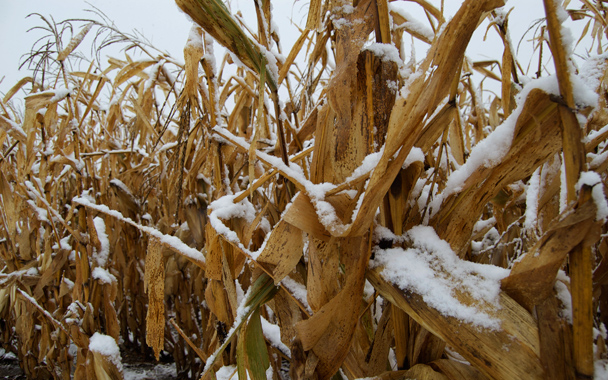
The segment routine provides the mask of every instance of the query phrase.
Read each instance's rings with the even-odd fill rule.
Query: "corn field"
[[[193,22],[182,62],[156,50],[151,45],[99,21],[41,19],[50,41],[27,58],[35,74],[16,83],[0,102],[0,344],[16,355],[28,379],[123,379],[120,350],[141,352],[152,360],[174,360],[179,379],[516,379],[587,379],[607,375],[608,271],[607,185],[608,133],[607,9],[604,0],[583,0],[580,7],[556,0],[544,0],[545,15],[531,34],[539,68],[523,69],[509,34],[509,12],[503,0],[466,0],[452,18],[426,0],[398,2],[404,7],[423,7],[427,20],[411,19],[387,0],[310,0],[308,17],[295,44],[280,52],[270,0],[255,0],[257,31],[248,27],[220,0],[174,0]],[[504,43],[501,60],[471,61],[465,53],[471,37],[485,19],[490,21],[485,33],[499,35]],[[75,52],[86,36],[94,36],[97,51],[111,44],[127,44],[123,58],[85,60]],[[408,59],[414,38],[430,46],[423,60]],[[489,99],[472,77],[499,84],[500,91]],[[562,25],[566,17],[586,25],[580,36],[573,36]],[[22,112],[10,100],[20,91],[28,92]],[[572,51],[582,44],[589,55],[581,60]],[[540,65],[552,56],[551,68]]]

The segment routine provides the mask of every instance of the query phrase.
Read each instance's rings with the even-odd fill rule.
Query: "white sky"
[[[97,7],[113,20],[118,28],[124,32],[132,32],[135,28],[148,38],[159,50],[166,51],[179,61],[183,61],[182,49],[186,41],[191,24],[183,13],[178,9],[173,0],[91,0],[87,2],[80,0],[0,0],[0,51],[2,55],[0,62],[0,78],[5,77],[0,84],[0,93],[5,93],[22,77],[29,75],[27,71],[18,72],[18,66],[23,60],[22,56],[28,52],[35,41],[43,35],[40,31],[26,32],[30,28],[41,25],[42,20],[37,16],[26,18],[29,13],[38,12],[46,17],[50,15],[58,22],[67,18],[97,18],[94,14],[83,10]],[[278,26],[282,42],[283,54],[287,54],[291,44],[298,36],[296,29],[290,25],[290,15],[297,22],[304,23],[308,5],[308,0],[274,0],[275,22]],[[517,46],[523,34],[533,21],[545,16],[541,0],[509,0],[506,9],[513,7],[509,23],[512,41]],[[488,39],[483,41],[484,28],[480,28],[473,38],[467,54],[474,60],[501,59],[503,46],[496,32],[492,30],[488,33]],[[255,29],[256,25],[253,0],[231,0],[232,11],[241,8],[249,25]],[[525,69],[532,54],[531,43],[523,41],[524,48],[518,56],[521,65]],[[419,12],[421,8],[413,2],[403,1],[399,2],[409,14],[421,15],[421,22],[427,22],[425,17]],[[447,19],[458,9],[463,0],[444,0]],[[533,76],[537,63],[537,57],[533,57],[529,75]],[[117,50],[105,52],[121,58],[122,54]],[[91,38],[89,35],[83,44],[88,50]],[[582,21],[573,26],[580,30],[585,25]],[[423,51],[417,50],[417,58],[422,59]],[[528,34],[526,38],[528,41],[533,34]],[[441,1],[433,0],[438,6]],[[552,71],[552,67],[546,67]]]
[[[22,77],[28,75],[27,71],[18,72],[18,66],[23,59],[22,55],[28,52],[35,41],[44,34],[40,31],[32,31],[28,33],[28,29],[42,24],[42,20],[37,16],[26,17],[29,13],[37,12],[46,17],[52,16],[56,22],[69,18],[97,18],[94,14],[83,10],[92,9],[91,5],[98,7],[124,32],[131,32],[136,29],[143,33],[152,43],[162,50],[166,50],[173,56],[182,60],[182,50],[191,24],[171,0],[92,0],[87,2],[80,0],[0,0],[1,7],[0,19],[0,49],[3,53],[3,58],[0,62],[0,77],[7,76],[0,85],[0,92],[5,92]],[[85,45],[90,40],[90,35],[82,44]]]

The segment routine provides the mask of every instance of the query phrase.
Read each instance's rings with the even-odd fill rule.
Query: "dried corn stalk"
[[[256,379],[317,378],[519,379],[524,378],[568,379],[606,369],[607,354],[603,324],[608,323],[607,213],[608,125],[606,57],[599,55],[578,62],[562,26],[568,17],[588,23],[577,43],[589,52],[605,50],[606,11],[600,2],[583,1],[581,7],[546,0],[546,17],[532,40],[540,61],[535,80],[527,78],[508,30],[513,21],[501,0],[467,0],[450,16],[437,1],[312,1],[305,27],[287,53],[282,52],[270,0],[255,1],[257,31],[217,0],[177,0],[177,4],[195,21],[184,48],[184,66],[141,40],[95,21],[43,22],[55,45],[41,47],[29,60],[39,71],[16,84],[0,103],[0,344],[17,354],[29,378],[121,378],[120,357],[97,351],[95,342],[100,336],[155,358],[172,356],[180,378],[207,379],[231,375]],[[131,49],[124,57],[92,61],[85,71],[70,70],[75,50],[93,32],[100,47],[125,41]],[[484,22],[502,40],[501,56],[475,63],[465,55],[471,38]],[[430,47],[423,60],[408,59],[413,37]],[[23,89],[29,92],[22,115],[11,108],[10,100]],[[474,72],[501,87],[493,93],[484,90]],[[547,76],[548,65],[539,65],[552,55],[556,74]],[[427,16],[419,20],[404,11],[416,7]],[[228,50],[220,57],[217,43]]]

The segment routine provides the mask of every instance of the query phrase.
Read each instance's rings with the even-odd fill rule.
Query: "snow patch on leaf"
[[[106,228],[104,220],[100,217],[94,217],[93,221],[99,240],[101,244],[101,249],[93,256],[98,266],[105,267],[109,258],[110,246],[108,235],[106,233]]]
[[[608,218],[608,203],[604,194],[602,182],[601,178],[599,174],[595,172],[581,172],[579,180],[576,185],[576,190],[579,191],[582,187],[584,185],[592,187],[592,197],[597,207],[596,218],[597,221],[603,220],[605,222],[606,218]]]
[[[488,304],[499,310],[500,281],[510,274],[508,270],[491,265],[484,265],[461,260],[453,251],[448,243],[440,239],[432,227],[424,226],[416,226],[407,232],[403,237],[410,243],[408,248],[375,249],[375,258],[371,265],[373,267],[383,267],[382,276],[401,289],[420,295],[427,304],[446,316],[453,317],[476,326],[493,330],[501,329],[500,320],[486,311]],[[457,297],[457,293],[468,294],[473,300],[471,304],[463,304]],[[388,233],[384,229],[383,234]]]
[[[120,352],[115,340],[110,336],[102,334],[96,332],[90,339],[89,347],[88,347],[90,351],[97,352],[106,357],[122,372],[122,364]]]

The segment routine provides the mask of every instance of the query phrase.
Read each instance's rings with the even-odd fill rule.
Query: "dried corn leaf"
[[[88,378],[94,378],[98,380],[116,380],[123,379],[122,363],[116,362],[116,358],[108,355],[108,351],[113,349],[113,347],[101,347],[99,343],[94,343],[95,345],[89,351],[87,355],[87,368]],[[98,340],[110,337],[104,336],[100,336],[94,337]],[[114,343],[114,348],[118,351],[118,346]]]
[[[277,79],[263,62],[269,61],[265,52],[261,51],[261,47],[257,45],[248,37],[244,33],[222,1],[218,0],[176,0],[177,5],[208,33],[214,37],[217,41],[238,57],[240,61],[255,72],[261,75],[262,69],[266,72],[269,88],[275,92],[277,88]],[[274,57],[271,58],[275,61]]]
[[[12,87],[9,90],[5,95],[2,102],[6,103],[25,85],[28,83],[32,83],[34,78],[30,77],[25,77],[20,80]]]
[[[349,351],[354,330],[359,317],[359,309],[364,283],[364,272],[371,254],[370,243],[371,235],[360,238],[354,238],[352,247],[354,248],[353,257],[356,261],[353,268],[347,271],[350,275],[347,283],[344,287],[336,296],[326,303],[310,318],[301,322],[296,325],[298,336],[305,350],[311,350],[319,360],[316,366],[316,371],[322,379],[330,378],[338,369]]]
[[[487,380],[488,378],[469,364],[462,363],[458,361],[454,360],[442,359],[434,361],[429,365],[435,369],[444,374],[448,379],[453,380],[465,379],[474,380]]]
[[[149,304],[146,319],[146,343],[153,348],[155,354],[156,360],[159,360],[160,351],[164,348],[165,307],[164,302],[165,268],[162,252],[162,247],[158,238],[154,237],[149,237],[148,250],[146,257],[145,270],[144,290],[148,293]]]
[[[421,296],[411,292],[401,290],[383,279],[378,269],[367,271],[367,278],[381,294],[395,305],[403,310],[425,328],[446,342],[474,366],[490,378],[507,379],[518,378],[539,379],[543,378],[543,369],[539,359],[539,353],[538,330],[535,322],[529,313],[503,292],[500,297],[500,309],[484,310],[501,320],[501,329],[496,331],[482,330],[475,326],[444,315],[426,304]],[[464,293],[460,297],[467,298]]]
[[[70,90],[64,89],[58,89],[56,90],[50,90],[29,95],[25,97],[25,101],[26,109],[36,112],[40,109],[45,107],[52,103],[60,101],[64,99],[70,95]]]
[[[114,82],[114,86],[118,86],[129,80],[135,76],[145,76],[147,79],[147,75],[142,71],[158,62],[155,60],[145,60],[143,61],[136,61],[128,64],[121,68],[121,69],[116,75]]]
[[[396,103],[390,118],[386,139],[387,143],[381,159],[372,175],[356,219],[351,228],[350,234],[356,236],[361,234],[368,229],[373,214],[381,202],[407,155],[421,133],[422,121],[427,114],[433,111],[449,90],[444,83],[449,83],[459,69],[465,49],[471,36],[484,12],[505,4],[500,0],[491,0],[487,1],[466,1],[455,16],[448,24],[444,32],[430,50],[436,54],[427,59],[426,65],[430,64],[430,59],[438,69],[425,81],[425,75],[426,69],[423,64],[420,75],[410,86],[410,92],[407,99],[399,99]],[[394,159],[392,158],[399,149],[399,155]]]
[[[275,266],[273,270],[273,277],[276,285],[294,269],[296,265],[299,261],[302,255],[304,245],[302,237],[302,231],[287,222],[283,219],[276,224],[271,232],[264,249],[257,259],[257,261]]]
[[[371,377],[372,379],[381,380],[397,380],[404,379],[437,380],[447,380],[448,378],[444,375],[440,373],[435,371],[432,367],[424,364],[417,364],[408,370],[394,371],[390,372],[386,372],[378,376]]]
[[[321,8],[322,0],[312,0],[310,4],[306,26],[306,30],[314,30],[318,29],[320,25],[321,15]]]
[[[280,85],[286,77],[293,63],[300,52],[304,43],[308,37],[309,29],[305,29],[300,36],[296,41],[290,51],[285,61],[281,67],[279,71],[279,75],[278,84]]]
[[[131,347],[144,347],[146,339],[171,351],[178,372],[208,378],[230,376],[265,378],[269,367],[277,379],[288,360],[291,378],[329,378],[339,369],[348,378],[573,378],[577,372],[588,375],[595,342],[597,359],[606,355],[605,342],[599,337],[593,342],[592,323],[606,322],[606,228],[593,220],[597,209],[574,189],[581,170],[606,170],[606,76],[603,58],[591,59],[599,101],[595,111],[580,109],[555,96],[533,90],[514,115],[519,68],[503,13],[491,11],[501,0],[467,0],[447,25],[442,11],[426,0],[411,0],[398,6],[423,8],[430,30],[396,9],[383,0],[312,2],[309,14],[310,23],[274,71],[275,45],[280,53],[284,42],[273,30],[269,0],[257,1],[258,30],[249,30],[239,14],[233,17],[219,0],[177,0],[196,22],[185,49],[185,66],[162,53],[155,59],[112,58],[96,73],[71,71],[75,48],[86,32],[65,43],[59,35],[50,51],[58,51],[60,60],[39,61],[40,84],[33,83],[23,119],[15,105],[0,102],[0,188],[2,196],[0,215],[0,312],[7,332],[15,331],[17,340],[0,333],[3,344],[17,353],[28,377],[121,377],[88,349],[92,334],[101,330]],[[419,294],[397,289],[382,277],[374,282],[382,294],[363,291],[362,279],[369,262],[370,246],[405,248],[409,229],[422,223],[436,229],[462,256],[472,261],[515,265],[503,283],[502,303],[482,304],[455,285],[457,300],[499,319],[502,330],[486,330],[440,314]],[[487,16],[505,42],[504,58],[472,63],[463,55],[469,36]],[[226,240],[206,221],[207,205],[229,193],[235,208],[248,197],[247,218],[234,214],[219,221],[239,238]],[[602,49],[606,21],[599,7],[586,0],[578,9],[568,9],[571,17],[591,20],[582,32]],[[164,251],[164,291],[153,301],[137,294],[156,291],[146,249]],[[401,63],[410,39],[406,32],[432,45],[426,59]],[[112,256],[101,269],[90,260],[107,244],[92,218],[103,212]],[[480,162],[475,145],[498,136],[503,133],[500,158]],[[554,284],[562,296],[569,285],[575,304],[574,330],[563,318]],[[178,334],[163,335],[160,310],[164,297],[166,292]],[[351,178],[354,169],[387,142],[376,169]],[[486,83],[470,76],[474,70],[503,84],[502,94],[488,100]],[[562,42],[554,20],[560,2],[548,6],[550,47]],[[546,27],[542,26],[533,38],[541,63],[547,59],[543,47]],[[213,41],[205,29],[230,51],[213,65]],[[375,27],[377,41],[393,40],[396,48],[374,44],[360,52]],[[142,49],[146,57],[156,57],[150,46],[133,40],[127,51]],[[445,268],[432,273],[456,283],[457,268]],[[386,372],[392,348],[402,371]],[[143,323],[156,309],[157,334]],[[560,267],[571,277],[571,284],[554,280]],[[264,87],[268,81],[275,110],[268,110]],[[32,79],[20,81],[4,99],[10,99]],[[379,242],[368,239],[371,223],[377,223]],[[105,268],[119,278],[104,283],[100,275]],[[104,111],[101,91],[111,91],[109,108]],[[565,157],[566,187],[560,181],[561,157]],[[78,90],[56,88],[36,94],[53,82]],[[280,280],[282,290],[264,307],[258,307],[273,295]],[[283,347],[266,328],[280,330]],[[569,52],[556,59],[569,65]],[[173,224],[176,213],[188,224]],[[69,347],[79,347],[72,363]],[[385,302],[390,297],[402,310]],[[461,363],[460,352],[472,365]],[[566,191],[571,202],[564,207]]]
[[[572,249],[585,240],[590,244],[589,237],[591,230],[596,230],[594,221],[596,213],[595,205],[591,200],[580,207],[566,210],[554,224],[528,252],[522,259],[514,264],[510,275],[501,282],[503,290],[525,307],[531,310],[533,306],[541,303],[552,294],[555,280],[558,271],[562,266],[567,255]]]
[[[432,220],[432,222],[441,238],[448,241],[457,252],[462,252],[469,240],[471,235],[465,231],[472,231],[474,220],[478,220],[484,207],[490,199],[496,195],[505,185],[531,175],[538,165],[553,156],[560,148],[561,135],[558,126],[558,118],[557,105],[551,101],[550,96],[538,89],[534,89],[529,94],[515,125],[513,141],[509,151],[497,166],[490,165],[477,168],[464,182],[457,193],[444,198],[442,203]],[[543,136],[542,144],[534,144],[539,140],[539,136]]]
[[[64,61],[68,56],[70,54],[78,47],[84,38],[90,30],[94,24],[92,23],[87,23],[82,29],[76,36],[74,36],[67,46],[59,53],[57,57],[57,61]]]

